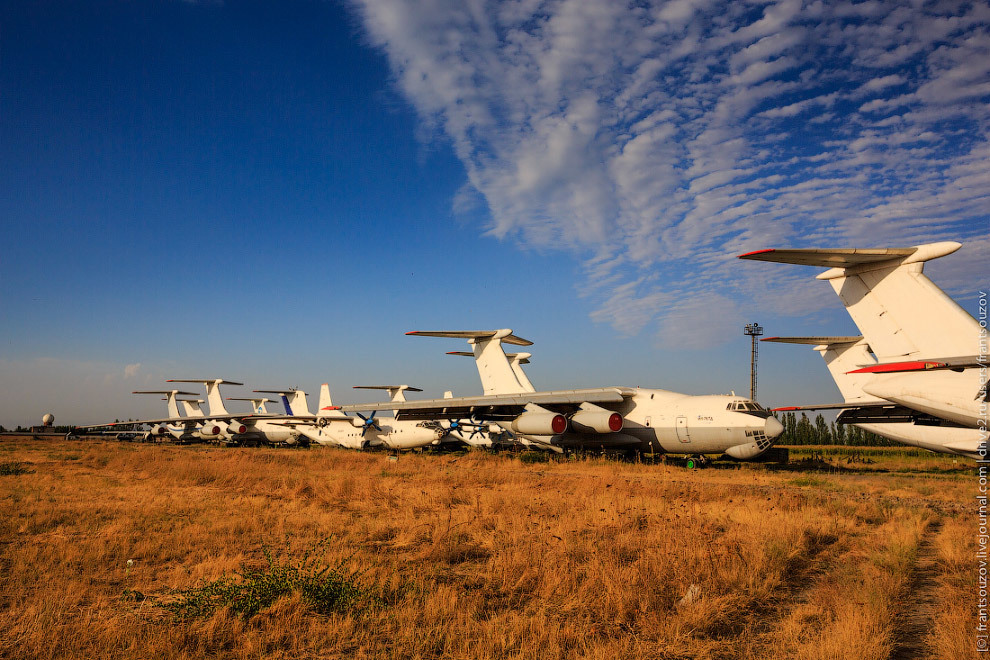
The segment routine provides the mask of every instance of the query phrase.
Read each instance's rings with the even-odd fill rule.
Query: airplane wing
[[[391,402],[340,406],[343,412],[394,410],[397,419],[434,419],[438,417],[467,417],[475,415],[490,418],[513,417],[521,413],[527,404],[535,404],[553,410],[559,407],[569,410],[583,403],[620,403],[635,393],[634,389],[619,387],[492,395],[400,402]]]
[[[74,427],[78,429],[99,428],[126,425],[151,424],[190,424],[195,425],[210,421],[253,420],[279,419],[285,416],[275,415],[251,414],[228,414],[224,415],[197,417],[176,417],[141,420],[125,421],[80,426]]]

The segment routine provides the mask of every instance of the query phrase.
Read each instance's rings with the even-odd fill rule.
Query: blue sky
[[[926,271],[972,312],[985,277],[990,215],[990,7],[986,3],[654,2],[621,3],[356,0],[352,2],[63,2],[7,3],[0,7],[0,305],[4,320],[0,346],[0,425],[30,424],[50,410],[63,423],[160,414],[160,403],[131,396],[130,389],[156,389],[168,377],[220,376],[248,383],[226,394],[240,397],[252,388],[331,385],[340,401],[369,400],[350,385],[400,382],[466,394],[481,391],[471,363],[441,354],[463,347],[452,341],[406,338],[406,330],[511,328],[536,342],[530,374],[538,387],[641,385],[698,393],[748,390],[748,343],[741,326],[757,320],[773,335],[855,331],[828,286],[813,280],[814,269],[741,262],[734,255],[767,246],[898,246],[958,239],[965,247]],[[800,348],[763,345],[759,399],[772,404],[825,402],[838,396],[817,356]]]

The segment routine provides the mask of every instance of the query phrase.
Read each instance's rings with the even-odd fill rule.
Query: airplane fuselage
[[[325,417],[321,421],[324,425],[312,425],[298,426],[297,430],[315,443],[327,446],[339,446],[354,449],[362,449],[367,447],[382,446],[397,450],[423,447],[436,443],[443,434],[442,429],[416,421],[375,418],[380,430],[371,425],[366,429],[354,425],[357,418],[345,417]]]
[[[744,398],[732,395],[710,395],[698,396],[653,389],[639,389],[622,403],[601,405],[623,416],[622,430],[610,433],[594,433],[569,431],[551,436],[523,436],[538,442],[554,446],[619,447],[650,453],[693,454],[726,454],[738,459],[751,459],[770,447],[783,430],[782,425],[766,411]]]

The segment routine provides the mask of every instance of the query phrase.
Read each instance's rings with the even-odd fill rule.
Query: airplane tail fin
[[[266,404],[272,400],[265,398],[237,397],[227,397],[227,400],[244,401],[249,401],[251,404],[253,414],[268,414]]]
[[[192,396],[196,396],[197,393],[178,390],[168,390],[164,391],[133,391],[132,394],[149,394],[164,395],[167,406],[168,415],[171,419],[180,417],[176,397],[177,395]]]
[[[347,417],[344,413],[340,411],[338,407],[333,405],[328,384],[325,383],[321,385],[319,400],[319,407],[317,413],[317,417]]]
[[[185,416],[191,418],[201,418],[205,417],[204,413],[201,408],[201,404],[205,401],[197,399],[177,399],[178,402],[182,404],[185,412]]]
[[[165,382],[186,382],[203,384],[206,388],[209,407],[210,416],[225,416],[229,414],[225,408],[219,386],[223,384],[240,386],[242,383],[220,379],[170,379]]]
[[[515,336],[510,328],[490,331],[413,331],[405,334],[416,336],[449,337],[466,339],[473,349],[473,354],[485,394],[506,394],[532,391],[532,384],[523,376],[525,382],[521,382],[509,359],[502,348],[503,343],[528,347],[532,342]]]
[[[866,249],[769,249],[739,255],[745,259],[827,267],[817,278],[829,281],[880,362],[975,355],[978,351],[980,326],[972,317],[923,274],[924,262],[954,253],[961,245],[955,242],[941,242],[906,248]]]
[[[813,349],[821,354],[834,381],[846,403],[859,403],[866,404],[879,402],[878,398],[865,394],[863,387],[873,375],[866,373],[849,373],[865,365],[875,364],[876,360],[870,352],[870,347],[862,336],[813,336],[811,337],[770,337],[760,340],[769,342],[811,345]]]
[[[305,391],[297,389],[290,392],[289,406],[292,412],[291,414],[300,415],[311,416],[312,414],[309,409]]]

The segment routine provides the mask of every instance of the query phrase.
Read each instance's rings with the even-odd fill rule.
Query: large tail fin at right
[[[955,242],[941,242],[906,248],[869,249],[774,249],[752,252],[739,256],[745,259],[827,267],[817,278],[829,281],[880,362],[971,356],[978,353],[980,330],[977,321],[923,274],[924,262],[954,253],[961,245]]]

